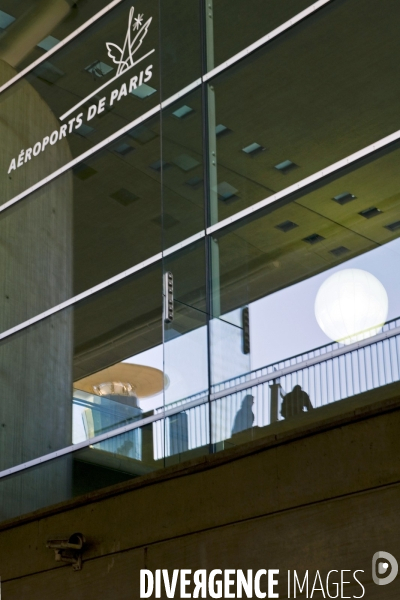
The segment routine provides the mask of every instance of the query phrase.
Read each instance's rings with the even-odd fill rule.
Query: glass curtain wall
[[[399,136],[379,141],[397,131],[397,66],[400,50],[393,12],[400,12],[389,0],[371,1],[366,12],[360,0],[309,1],[256,3],[193,0],[155,1],[139,7],[123,0],[41,63],[28,67],[44,51],[34,44],[15,65],[4,55],[0,64],[5,84],[26,67],[20,78],[0,92],[0,126],[3,130],[2,168],[0,322],[0,493],[3,519],[191,459],[319,420],[398,394],[400,372],[400,317],[398,267],[400,220],[398,168]],[[48,27],[48,35],[64,38],[73,19],[67,15]],[[10,23],[0,39],[0,48],[20,39]]]
[[[395,270],[399,209],[397,205],[396,145],[386,146],[382,156],[375,153],[343,170],[334,169],[330,178],[324,177],[335,163],[397,131],[398,123],[396,112],[395,58],[400,52],[390,10],[382,16],[381,5],[372,2],[366,18],[360,18],[361,2],[332,2],[215,77],[207,79],[209,129],[209,237],[211,280],[210,362],[212,443],[232,445],[267,433],[263,428],[281,420],[279,427],[292,427],[302,419],[320,419],[327,413],[325,405],[344,399],[365,403],[398,393],[398,361],[397,340],[398,314]],[[392,40],[382,48],[382,31]],[[370,392],[379,387],[379,396]]]

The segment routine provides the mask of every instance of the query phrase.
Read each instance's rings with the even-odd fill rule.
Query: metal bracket
[[[84,536],[80,533],[74,533],[68,538],[59,538],[48,540],[46,544],[46,548],[54,549],[56,562],[64,562],[72,565],[73,570],[77,571],[82,569],[82,557],[85,540]]]
[[[166,272],[164,275],[164,323],[171,323],[174,318],[174,299],[173,278],[173,274],[170,272]]]
[[[249,313],[249,309],[250,308],[246,307],[242,309],[242,350],[244,354],[250,354],[250,332]]]

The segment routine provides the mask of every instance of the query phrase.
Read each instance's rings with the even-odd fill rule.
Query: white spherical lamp
[[[388,312],[388,298],[386,290],[380,281],[369,272],[359,269],[344,269],[332,275],[324,281],[318,291],[315,302],[315,314],[317,322],[326,335],[333,340],[347,345],[370,337],[378,333],[386,321]]]

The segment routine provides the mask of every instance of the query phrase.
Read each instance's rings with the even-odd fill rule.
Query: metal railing
[[[283,400],[286,394],[298,385],[307,394],[313,407],[317,408],[335,402],[393,383],[400,380],[400,317],[385,324],[381,332],[373,337],[348,345],[332,343],[252,371],[212,386],[209,399],[211,403],[211,412],[201,407],[187,411],[187,444],[188,450],[209,444],[209,433],[211,429],[211,443],[217,443],[229,439],[238,428],[247,429],[253,426],[264,427],[283,418],[280,413]],[[171,451],[168,441],[168,423],[165,427],[160,423],[154,423],[155,455],[159,458],[169,455]],[[194,396],[169,404],[165,409],[180,406],[184,407],[187,402],[194,400]],[[250,410],[243,405],[243,400],[248,394],[252,396],[254,402]],[[204,402],[209,401],[205,391],[195,397],[204,396]],[[239,424],[235,426],[235,419],[239,413]]]
[[[152,430],[154,460],[207,446],[211,442],[216,444],[232,437],[237,415],[242,409],[241,429],[247,429],[253,426],[264,427],[281,418],[280,411],[283,396],[298,384],[309,397],[315,408],[400,381],[400,317],[385,324],[381,332],[373,337],[348,346],[333,343],[247,373],[212,386],[210,393],[206,390],[155,410],[153,414],[139,418],[134,422],[130,419],[114,424],[117,428],[101,433],[95,432],[94,436],[80,442],[1,471],[0,478],[6,477],[89,447],[93,447],[109,440],[111,445],[103,448],[113,448],[113,439],[127,433],[134,449],[141,436],[133,434],[136,429],[150,426]],[[243,400],[247,394],[253,396],[254,402],[250,411],[243,411]]]

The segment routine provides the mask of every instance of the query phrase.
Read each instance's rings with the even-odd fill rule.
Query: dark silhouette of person
[[[287,393],[283,398],[283,401],[281,407],[281,415],[286,419],[303,413],[305,408],[309,412],[313,407],[309,395],[303,390],[300,385],[295,385],[291,392]]]
[[[254,415],[252,409],[254,402],[254,397],[251,395],[247,395],[243,398],[241,406],[236,415],[232,429],[232,435],[248,429],[252,427],[254,420]]]

